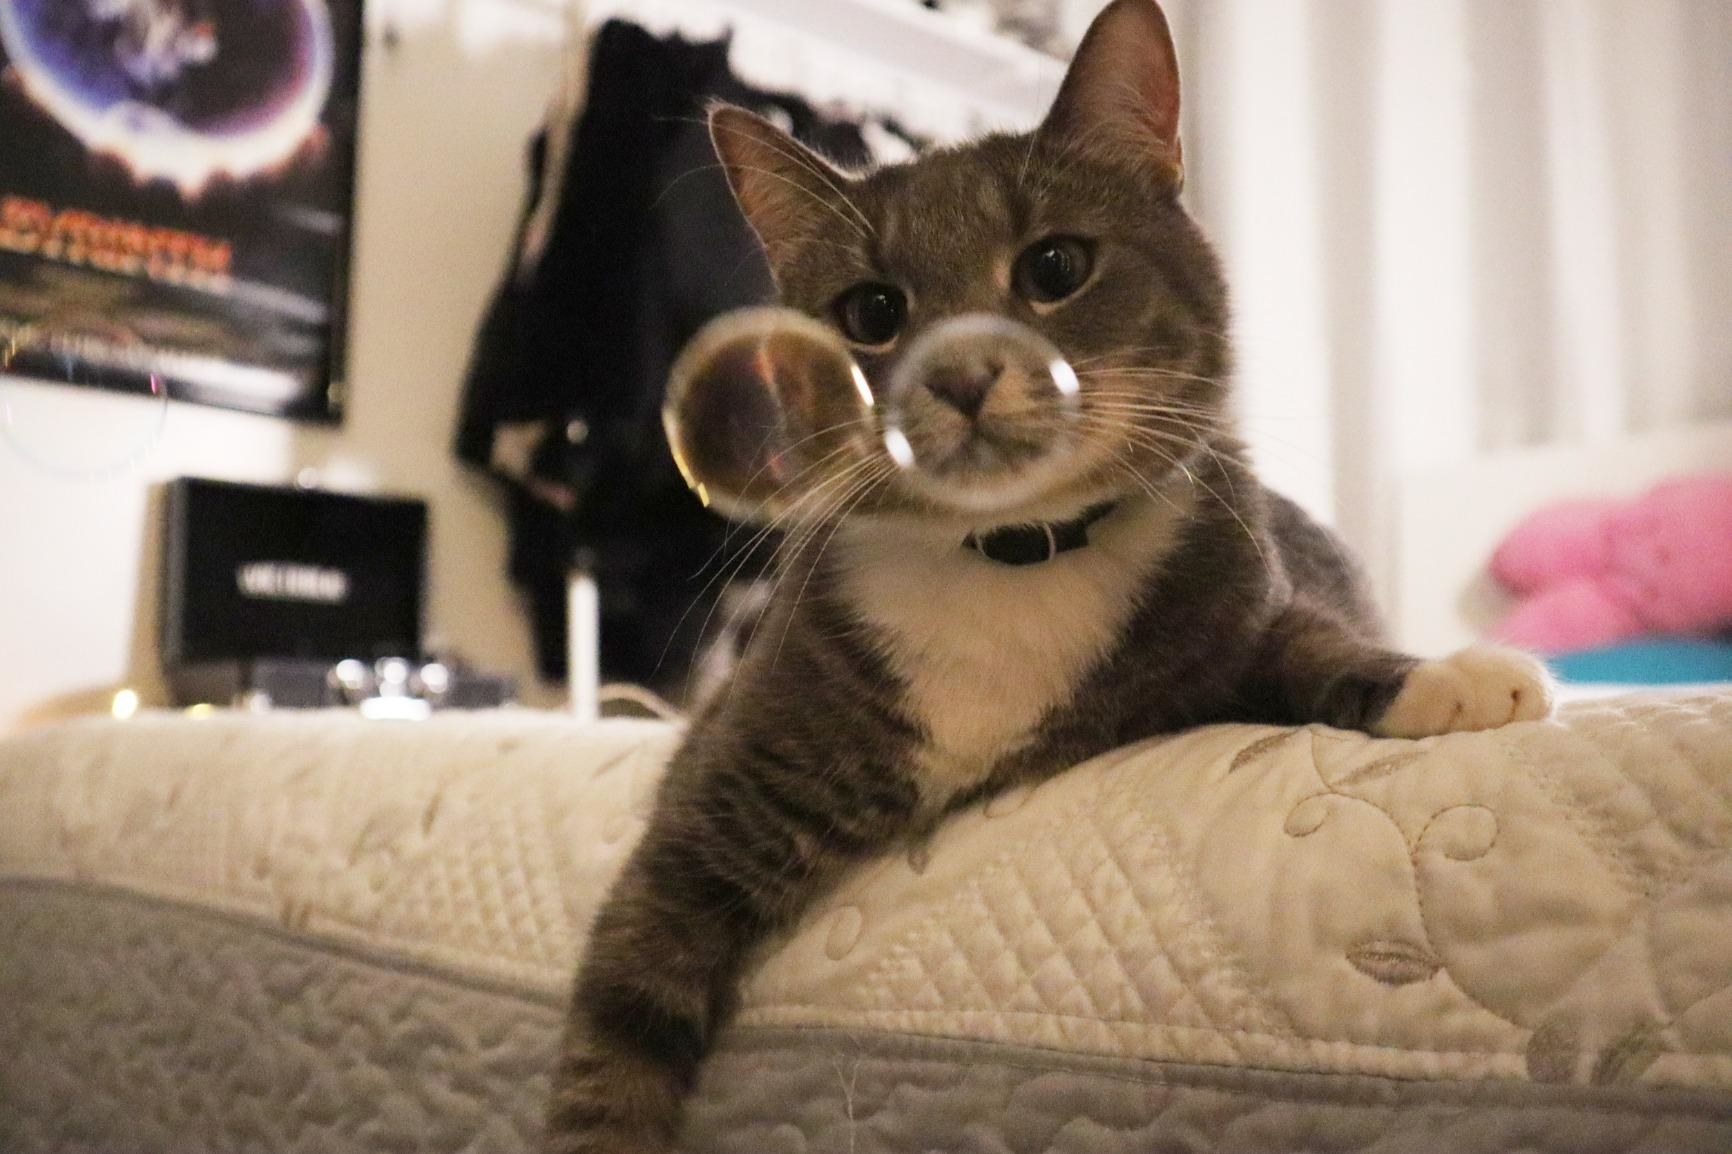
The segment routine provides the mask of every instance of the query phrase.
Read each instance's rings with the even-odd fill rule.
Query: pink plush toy
[[[1588,500],[1565,503],[1531,515],[1505,538],[1490,563],[1493,577],[1522,600],[1494,632],[1496,639],[1546,654],[1570,652],[1653,634],[1706,634],[1732,625],[1732,475],[1703,475],[1666,482],[1633,501]]]

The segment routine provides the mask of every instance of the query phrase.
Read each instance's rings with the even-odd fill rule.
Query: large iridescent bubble
[[[684,479],[700,498],[726,515],[743,519],[766,519],[791,509],[848,458],[876,451],[872,393],[863,373],[833,330],[799,313],[779,307],[738,310],[714,319],[687,344],[672,371],[663,412],[668,439]]]

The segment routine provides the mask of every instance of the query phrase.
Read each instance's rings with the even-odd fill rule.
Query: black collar
[[[1046,562],[1062,553],[1085,547],[1089,544],[1088,529],[1116,509],[1116,502],[1105,502],[1091,507],[1073,520],[1010,526],[997,529],[983,535],[970,535],[963,544],[988,559],[1004,565],[1025,566]]]

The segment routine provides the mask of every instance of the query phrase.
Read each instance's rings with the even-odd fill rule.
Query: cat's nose
[[[944,366],[933,370],[926,379],[926,387],[933,395],[965,416],[971,419],[978,416],[989,394],[1003,372],[1003,364],[995,360],[977,364]]]

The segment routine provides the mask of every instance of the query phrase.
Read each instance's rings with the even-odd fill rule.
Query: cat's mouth
[[[951,447],[942,451],[927,467],[936,476],[949,479],[989,482],[995,478],[1008,478],[1036,463],[1050,451],[1046,439],[1031,433],[985,427],[975,424],[953,439]]]
[[[1043,497],[1070,481],[1077,468],[1067,450],[1070,431],[1052,427],[1049,421],[980,415],[971,419],[947,412],[932,412],[906,429],[908,450],[901,461],[903,482],[926,502],[975,514],[1014,508]]]

